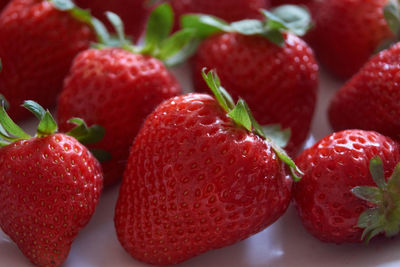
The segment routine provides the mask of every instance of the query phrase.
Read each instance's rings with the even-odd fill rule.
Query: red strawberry
[[[81,6],[81,7],[90,9],[94,16],[99,17],[103,22],[108,22],[105,15],[105,11],[111,11],[118,14],[122,19],[126,26],[126,32],[130,35],[136,39],[140,37],[143,32],[145,28],[145,24],[147,19],[150,14],[151,8],[145,3],[149,0],[85,0],[76,0],[77,5]]]
[[[265,8],[269,8],[269,0],[223,0],[215,1],[205,0],[201,1],[191,0],[169,0],[170,3],[174,10],[178,25],[179,19],[183,14],[192,13],[200,13],[213,15],[220,18],[230,22],[246,19],[262,19],[263,17],[259,10]]]
[[[129,149],[144,120],[154,109],[161,102],[180,93],[181,89],[175,78],[166,68],[162,62],[154,57],[159,57],[165,60],[180,50],[176,49],[173,54],[155,54],[165,48],[156,46],[153,52],[147,49],[150,43],[146,42],[142,48],[129,46],[124,39],[121,46],[127,49],[115,48],[89,49],[78,55],[74,61],[69,75],[65,81],[64,88],[59,98],[58,105],[58,117],[62,130],[69,129],[68,119],[72,117],[84,118],[88,124],[101,124],[106,130],[105,138],[93,147],[102,149],[111,153],[112,159],[103,163],[103,168],[105,175],[105,184],[109,185],[121,178],[129,153]],[[149,23],[160,29],[161,25],[167,25],[167,22],[153,23],[163,18],[157,19],[159,13],[167,12],[172,19],[172,11],[167,5],[160,5],[153,13]],[[146,40],[149,40],[155,29],[149,26]],[[146,49],[146,55],[139,54],[140,50]],[[170,37],[171,40],[184,32],[179,32],[174,36]],[[158,45],[164,42],[163,38],[161,38]],[[153,57],[147,55],[152,53]]]
[[[294,198],[297,210],[304,226],[312,235],[325,242],[341,243],[346,242],[362,242],[362,228],[366,227],[364,234],[368,234],[367,241],[376,234],[383,231],[391,232],[390,227],[397,226],[398,232],[398,215],[400,211],[398,196],[397,186],[400,175],[400,165],[397,166],[391,182],[386,187],[384,180],[389,178],[400,159],[400,148],[398,144],[390,139],[377,133],[359,130],[349,130],[329,135],[301,154],[296,161],[299,167],[304,173],[302,180],[294,185]],[[383,197],[392,202],[391,206],[382,207],[373,203],[383,203]],[[383,193],[377,188],[370,189],[364,186],[374,186],[374,181],[383,188]],[[371,163],[371,175],[369,169],[370,160],[376,156],[382,158],[381,162],[375,158]],[[352,191],[357,195],[366,200],[360,199],[353,195]],[[355,189],[356,186],[362,186]]]
[[[398,43],[391,48],[383,51],[370,60],[358,73],[337,92],[332,101],[329,110],[329,117],[332,127],[336,130],[355,128],[377,131],[396,140],[400,141],[400,92],[400,77],[398,74],[400,70],[399,62],[400,58],[400,43]]]
[[[388,3],[388,0],[372,0],[368,1],[360,0],[336,0],[334,1],[316,1],[316,5],[313,14],[313,18],[315,22],[315,27],[309,34],[308,39],[311,45],[315,50],[316,54],[321,62],[329,71],[341,78],[347,78],[357,72],[369,58],[382,42],[389,38],[394,37],[385,20],[383,10],[384,6]]]
[[[59,11],[53,1],[21,0],[13,0],[1,14],[0,19],[0,57],[3,63],[4,70],[0,77],[0,93],[4,95],[10,103],[10,114],[18,120],[25,118],[29,114],[24,109],[19,107],[25,99],[34,99],[46,106],[51,106],[55,104],[56,97],[62,87],[62,81],[67,73],[73,58],[79,52],[88,48],[94,37],[94,33],[88,25],[79,20],[84,19],[91,20],[84,14],[85,18],[76,18],[71,15],[72,10]],[[62,6],[62,1],[56,2]]]
[[[64,262],[68,255],[72,243],[78,233],[88,222],[95,210],[102,188],[102,175],[100,165],[90,152],[74,138],[65,134],[55,133],[57,126],[49,112],[28,100],[25,105],[41,119],[36,136],[30,137],[11,121],[5,112],[3,106],[0,110],[0,122],[5,131],[1,131],[0,138],[0,225],[2,230],[14,241],[25,256],[34,264],[40,266],[59,266]],[[81,124],[80,133],[85,128]],[[79,138],[87,138],[82,134]]]
[[[223,84],[230,89],[235,98],[240,97],[244,98],[248,103],[258,121],[263,124],[279,123],[285,128],[290,128],[292,132],[292,137],[286,149],[292,156],[298,152],[308,135],[315,107],[318,84],[318,68],[311,49],[300,39],[291,33],[281,33],[277,30],[268,30],[271,35],[270,40],[264,36],[258,36],[263,32],[246,32],[246,29],[257,29],[258,25],[246,25],[247,21],[243,21],[240,27],[238,23],[232,24],[233,30],[227,33],[216,33],[207,39],[201,44],[193,61],[193,76],[195,89],[201,91],[207,88],[199,73],[203,67],[216,68]],[[200,27],[190,21],[186,21],[186,27]],[[273,43],[275,35],[278,34],[280,44]],[[195,20],[196,16],[188,16],[186,20]],[[220,30],[225,30],[230,25],[224,24]],[[243,26],[244,32],[231,32],[240,30]],[[280,14],[286,9],[277,9]]]
[[[209,73],[206,78],[217,98],[202,94],[190,94],[173,98],[163,103],[147,118],[132,147],[115,212],[115,225],[119,241],[122,245],[134,258],[147,263],[162,265],[179,263],[206,251],[227,246],[244,239],[260,231],[274,222],[286,211],[291,198],[291,181],[280,158],[291,162],[273,143],[266,141],[261,129],[252,116],[246,104],[241,99],[235,107],[232,100],[220,86],[218,78]]]

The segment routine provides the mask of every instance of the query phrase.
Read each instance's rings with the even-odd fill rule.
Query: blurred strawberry
[[[109,185],[117,181],[121,178],[128,156],[130,147],[146,116],[152,112],[156,106],[165,100],[179,94],[182,90],[175,78],[164,65],[163,61],[167,62],[178,53],[191,39],[191,30],[184,30],[176,33],[172,36],[168,37],[173,24],[173,16],[171,8],[165,4],[157,7],[151,15],[148,25],[145,41],[142,47],[131,46],[124,36],[122,23],[115,14],[107,13],[110,19],[119,30],[120,41],[118,45],[105,43],[97,46],[98,48],[89,49],[79,54],[75,59],[69,74],[65,81],[64,87],[58,102],[58,117],[61,129],[66,130],[70,128],[67,120],[71,117],[81,117],[89,124],[100,124],[105,128],[106,132],[105,138],[92,147],[105,150],[111,154],[111,159],[102,163],[105,176],[105,186]]]
[[[0,93],[4,95],[10,104],[9,113],[17,120],[24,119],[29,113],[19,106],[27,99],[35,100],[46,106],[54,106],[57,96],[62,87],[62,82],[67,73],[73,59],[77,53],[88,48],[91,41],[96,39],[92,27],[94,19],[87,13],[77,8],[68,0],[47,1],[29,0],[13,0],[0,15],[0,56],[4,68],[0,76]]]
[[[341,78],[346,79],[350,77],[357,72],[383,42],[394,36],[385,20],[384,13],[384,7],[390,1],[386,0],[372,0],[368,1],[360,0],[331,0],[327,1],[317,1],[314,5],[313,18],[316,25],[306,38],[315,50],[317,57],[325,67],[335,75]],[[394,4],[398,5],[397,0],[393,0]],[[398,7],[392,7],[390,12]],[[398,29],[395,34],[398,34]]]

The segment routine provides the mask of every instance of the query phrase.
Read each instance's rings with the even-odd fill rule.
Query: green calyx
[[[193,29],[184,29],[179,31],[172,35],[170,35],[172,31],[174,19],[173,10],[169,4],[162,4],[154,9],[149,18],[143,44],[137,45],[133,45],[131,41],[125,36],[123,22],[117,15],[111,12],[106,12],[107,18],[113,26],[117,34],[117,38],[113,37],[108,34],[100,33],[103,37],[103,41],[95,46],[100,49],[107,47],[117,47],[122,48],[133,53],[149,55],[162,61],[168,66],[173,66],[183,62],[194,53],[196,48]]]
[[[75,3],[71,0],[46,0],[53,4],[55,8],[61,11],[70,13],[72,17],[88,25],[96,32],[98,41],[101,42],[105,41],[109,38],[108,33],[103,23],[91,15],[89,10],[82,9],[75,5]]]
[[[5,110],[4,101],[1,101],[0,114],[0,146],[6,146],[16,141],[33,138],[23,130],[16,124],[14,123]],[[40,138],[52,135],[56,133],[58,129],[57,124],[53,117],[48,110],[46,110],[36,102],[29,100],[24,102],[23,106],[35,115],[39,119],[39,123],[37,129],[35,137]],[[105,131],[103,127],[96,125],[89,127],[84,123],[84,121],[78,118],[74,118],[69,121],[77,125],[77,126],[66,134],[75,138],[84,145],[96,143],[104,137]]]
[[[239,126],[257,135],[268,142],[272,147],[279,158],[283,162],[291,169],[292,178],[298,182],[303,174],[293,161],[282,148],[286,145],[290,137],[290,129],[282,130],[279,125],[274,125],[263,127],[256,121],[247,104],[243,99],[239,99],[235,105],[231,96],[222,86],[219,78],[215,70],[212,70],[206,73],[206,69],[203,69],[202,75],[205,81],[213,93],[217,101],[231,119]]]
[[[352,189],[352,193],[359,198],[374,204],[374,207],[363,212],[360,216],[358,222],[358,227],[365,229],[361,237],[367,243],[375,236],[383,232],[388,237],[394,236],[399,233],[400,217],[400,162],[395,168],[392,175],[387,182],[385,181],[383,165],[380,157],[376,156],[370,160],[369,168],[372,177],[377,186],[378,187],[364,186],[358,186]]]
[[[388,0],[388,4],[384,7],[383,12],[386,22],[388,26],[392,32],[394,36],[393,38],[390,38],[383,41],[377,48],[375,52],[379,52],[390,47],[393,44],[399,41],[400,41],[400,0]]]
[[[234,22],[229,24],[223,20],[209,15],[198,14],[184,15],[181,19],[182,29],[194,29],[196,37],[199,39],[204,39],[211,35],[221,32],[233,32],[245,35],[258,35],[263,36],[279,46],[284,46],[284,32],[290,32],[300,36],[305,35],[312,25],[311,22],[311,18],[307,9],[294,5],[283,5],[270,11],[264,10],[259,11],[265,16],[265,21],[250,19]]]

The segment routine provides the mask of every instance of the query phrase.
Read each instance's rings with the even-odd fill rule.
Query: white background
[[[214,266],[222,267],[227,266],[259,267],[302,266],[313,267],[322,266],[326,267],[335,266],[400,266],[400,237],[391,239],[379,238],[373,240],[369,246],[362,244],[340,245],[322,243],[307,233],[303,228],[294,209],[290,207],[286,214],[274,224],[260,233],[246,240],[229,247],[205,253],[179,265],[187,267]],[[134,267],[149,266],[133,259],[122,248],[117,240],[113,224],[114,208],[118,196],[119,184],[104,191],[95,214],[87,227],[82,230],[73,244],[69,257],[63,266],[70,267],[123,267],[127,266]],[[334,93],[343,84],[324,73],[321,72],[319,99],[312,129],[312,135],[308,141],[308,146],[331,132],[326,117],[326,111],[329,101]],[[18,267],[31,266],[29,262],[12,242],[0,231],[0,267]],[[186,72],[187,65],[174,70],[187,93],[191,87],[189,78]],[[27,123],[26,127],[32,129],[32,123]]]

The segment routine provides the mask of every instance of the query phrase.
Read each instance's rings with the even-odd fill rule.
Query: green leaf
[[[120,43],[122,47],[127,44],[126,38],[125,37],[124,26],[122,21],[120,17],[116,14],[112,12],[109,11],[105,13],[108,19],[114,28],[118,36]]]
[[[46,111],[45,115],[44,115],[39,124],[37,130],[37,136],[40,137],[47,136],[52,134],[56,132],[58,128],[57,124],[52,116],[49,111]]]
[[[243,99],[239,99],[238,103],[236,105],[233,110],[231,110],[228,114],[228,116],[234,120],[234,122],[248,130],[251,133],[253,129],[252,125],[252,121],[249,115],[248,110],[246,107],[247,104],[245,103]]]
[[[184,62],[189,58],[196,53],[197,49],[201,42],[199,39],[192,39],[190,42],[177,53],[171,57],[168,58],[163,61],[166,66],[169,67],[175,66]]]
[[[220,32],[231,32],[232,30],[229,24],[222,20],[216,17],[207,15],[202,15],[193,14],[189,15],[185,15],[181,17],[181,27],[184,29],[196,29],[196,37],[200,39],[204,39],[213,34]]]
[[[112,158],[111,154],[103,150],[99,149],[90,149],[90,151],[97,160],[102,163],[103,162],[105,162],[111,160]]]
[[[23,106],[30,111],[40,120],[42,120],[46,113],[46,111],[42,106],[35,102],[31,100],[25,100]]]
[[[263,36],[265,37],[271,42],[275,44],[280,47],[284,47],[285,41],[285,39],[283,35],[280,31],[276,30],[271,30],[269,31],[264,33]]]
[[[236,32],[240,33],[244,35],[251,35],[262,34],[264,31],[264,26],[262,21],[258,20],[242,20],[240,21],[231,23],[231,28]]]
[[[82,119],[78,118],[73,118],[68,121],[69,122],[74,124],[77,125],[77,126],[66,134],[75,138],[81,143],[85,145],[92,144],[96,143],[103,139],[105,135],[105,129],[102,127],[98,125],[93,125],[89,128],[87,125]]]
[[[373,179],[376,184],[379,188],[383,190],[386,189],[386,184],[384,174],[383,164],[381,159],[379,156],[375,156],[370,160],[369,167],[370,172]]]
[[[383,203],[383,191],[380,189],[376,187],[364,186],[357,186],[352,189],[351,192],[357,197],[364,200],[378,205]]]
[[[147,28],[145,36],[145,46],[142,52],[152,54],[159,46],[168,36],[172,30],[173,22],[173,12],[171,6],[168,4],[161,4],[152,12],[148,21]]]
[[[58,128],[57,124],[49,111],[46,111],[42,106],[35,102],[30,100],[28,100],[24,102],[23,106],[34,114],[40,121],[37,130],[37,135],[38,137],[42,137],[50,135],[56,132]]]
[[[311,27],[311,17],[307,9],[296,5],[283,5],[276,8],[272,11],[275,19],[279,19],[279,24],[281,25],[282,29],[287,30],[299,36],[304,36]]]
[[[102,44],[108,44],[110,41],[110,36],[106,28],[103,23],[99,20],[95,18],[92,18],[91,23],[92,26],[96,34],[98,42]]]
[[[273,142],[277,145],[283,148],[287,145],[290,139],[291,135],[291,131],[289,128],[283,130],[280,124],[275,124],[271,125],[261,126],[265,135],[272,139]]]
[[[291,173],[292,179],[296,182],[300,181],[302,177],[304,174],[298,167],[292,159],[287,155],[286,151],[277,145],[273,143],[273,141],[267,137],[267,140],[271,143],[274,150],[277,155],[282,162],[289,166]]]
[[[228,113],[235,107],[234,103],[231,97],[221,85],[220,80],[215,70],[213,70],[209,71],[207,75],[206,73],[206,68],[203,68],[202,73],[202,75],[205,81],[213,93],[216,99],[223,109]]]
[[[400,163],[398,163],[395,168],[391,177],[388,182],[387,187],[389,192],[392,192],[400,196]]]
[[[26,133],[16,124],[11,119],[6,112],[4,106],[1,106],[0,111],[0,123],[5,131],[18,139],[28,139],[32,137],[30,136]]]
[[[0,95],[0,105],[3,106],[4,106],[5,110],[8,110],[9,108],[9,103],[6,99],[1,93]]]
[[[387,5],[384,8],[384,16],[387,23],[389,27],[395,36],[399,36],[400,32],[400,19],[399,4],[398,0],[389,0]]]
[[[180,31],[179,31],[173,35],[162,42],[160,46],[159,52],[157,56],[157,58],[163,61],[167,60],[175,55],[180,51],[187,45],[190,43],[194,35],[194,30],[192,29],[184,29]]]
[[[52,2],[56,9],[60,10],[61,11],[65,11],[70,10],[75,7],[75,4],[70,0],[50,0],[48,1]]]

